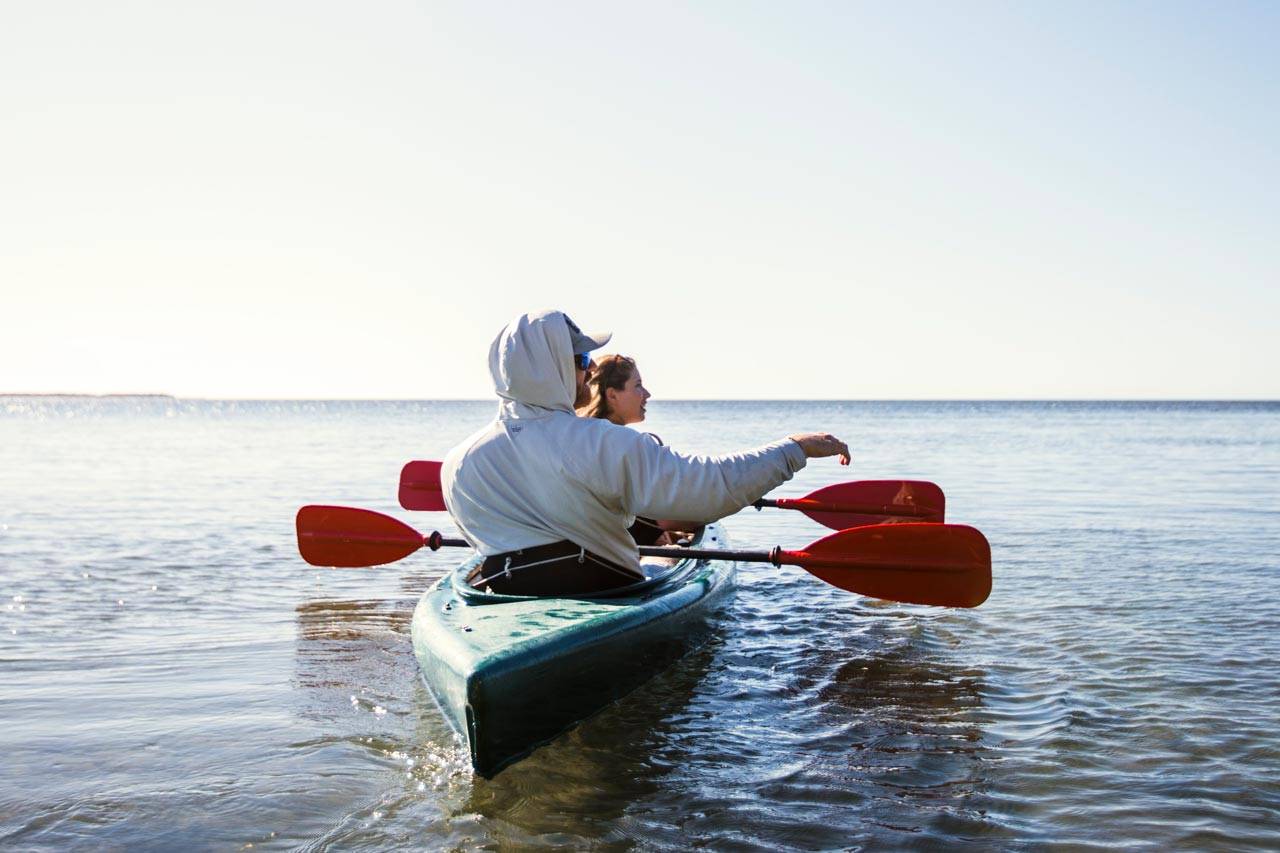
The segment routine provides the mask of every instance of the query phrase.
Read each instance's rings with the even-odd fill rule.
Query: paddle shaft
[[[405,542],[404,535],[377,535],[364,532],[355,532],[320,530],[299,530],[298,535],[300,541],[304,540],[329,545],[399,545]],[[471,548],[470,543],[465,540],[444,537],[437,530],[421,537],[422,541],[417,547],[427,547],[433,551],[443,547],[454,547]]]
[[[834,503],[803,498],[791,499],[767,499],[761,498],[750,504],[758,510],[768,507],[818,512],[892,516],[911,518],[922,518],[931,516],[936,510],[927,508],[902,505],[869,505]]]
[[[779,565],[774,559],[775,553],[783,553],[776,547],[768,551],[738,551],[715,549],[700,549],[679,547],[642,546],[637,549],[641,556],[655,557],[730,560],[744,562],[767,562]]]
[[[637,549],[642,556],[702,559],[744,562],[769,563],[777,567],[785,565],[820,568],[844,568],[898,570],[902,568],[901,563],[869,561],[855,557],[824,557],[803,551],[788,551],[776,546],[768,551],[742,551],[715,549],[699,549],[676,547],[642,546]],[[916,561],[911,568],[915,570],[955,571],[960,568],[952,563],[928,563]]]
[[[637,549],[642,556],[686,559],[690,558],[699,559],[732,560],[743,562],[767,562],[782,566],[781,556],[789,553],[776,547],[768,551],[736,551],[717,549],[696,549],[680,547],[644,546]],[[333,545],[395,545],[405,543],[405,536],[371,534],[366,532],[307,530],[299,533],[299,538],[312,542]],[[445,537],[436,530],[421,537],[421,547],[426,547],[433,551],[443,547],[471,548],[471,544],[465,540]]]
[[[680,559],[694,559],[760,563],[769,563],[777,567],[784,565],[811,566],[817,568],[833,568],[856,567],[860,569],[900,569],[901,565],[893,563],[880,563],[847,558],[825,558],[802,551],[788,551],[776,546],[768,551],[747,551],[716,549],[699,549],[678,547],[643,546],[637,549],[641,556]],[[352,544],[375,545],[403,543],[403,537],[371,535],[367,533],[332,533],[321,531],[305,531],[299,537],[315,542],[335,545]],[[443,537],[437,530],[422,537],[422,546],[434,551],[442,547],[471,548],[466,540]],[[946,565],[927,566],[917,564],[916,569],[947,569]]]

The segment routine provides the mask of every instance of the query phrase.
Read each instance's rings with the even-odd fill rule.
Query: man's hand
[[[846,444],[831,434],[825,433],[806,433],[792,435],[788,437],[797,443],[804,452],[807,458],[819,458],[839,455],[841,465],[849,465],[851,460],[850,452]]]

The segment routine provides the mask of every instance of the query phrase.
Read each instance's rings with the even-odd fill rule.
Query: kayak
[[[635,689],[707,639],[717,614],[734,589],[735,562],[696,558],[641,563],[648,579],[604,595],[571,598],[514,596],[488,593],[470,588],[465,578],[481,559],[478,554],[444,577],[421,597],[412,620],[412,644],[424,679],[447,719],[468,745],[474,772],[488,778]],[[717,549],[725,547],[723,529],[712,523],[691,544]]]

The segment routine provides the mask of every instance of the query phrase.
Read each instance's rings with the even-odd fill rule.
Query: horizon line
[[[840,402],[870,403],[899,402],[1086,402],[1094,403],[1153,402],[1280,403],[1279,397],[1154,397],[903,397],[899,398],[823,397],[753,397],[749,398],[669,397],[656,402],[750,402],[795,403]],[[375,403],[423,403],[428,402],[469,403],[498,402],[496,397],[256,397],[226,397],[182,396],[165,393],[0,392],[0,398],[149,399],[161,399],[191,402],[352,402]]]

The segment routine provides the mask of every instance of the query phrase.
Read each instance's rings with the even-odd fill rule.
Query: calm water
[[[22,849],[461,849],[564,846],[608,849],[1089,848],[1277,849],[1280,832],[1280,404],[654,403],[648,427],[676,446],[700,453],[754,445],[798,429],[829,429],[847,438],[856,455],[852,469],[819,460],[774,494],[797,496],[839,479],[906,477],[935,480],[947,491],[949,520],[977,525],[993,543],[995,590],[979,610],[953,611],[872,602],[826,586],[799,569],[748,568],[717,639],[628,698],[491,781],[472,778],[462,749],[418,679],[407,626],[417,596],[460,557],[443,551],[377,569],[316,571],[297,557],[291,524],[299,504],[330,501],[391,512],[427,531],[449,520],[396,507],[396,477],[404,460],[439,456],[490,416],[490,403],[264,403],[0,398],[0,846]],[[726,522],[735,546],[802,546],[825,532],[799,514],[750,510]]]

